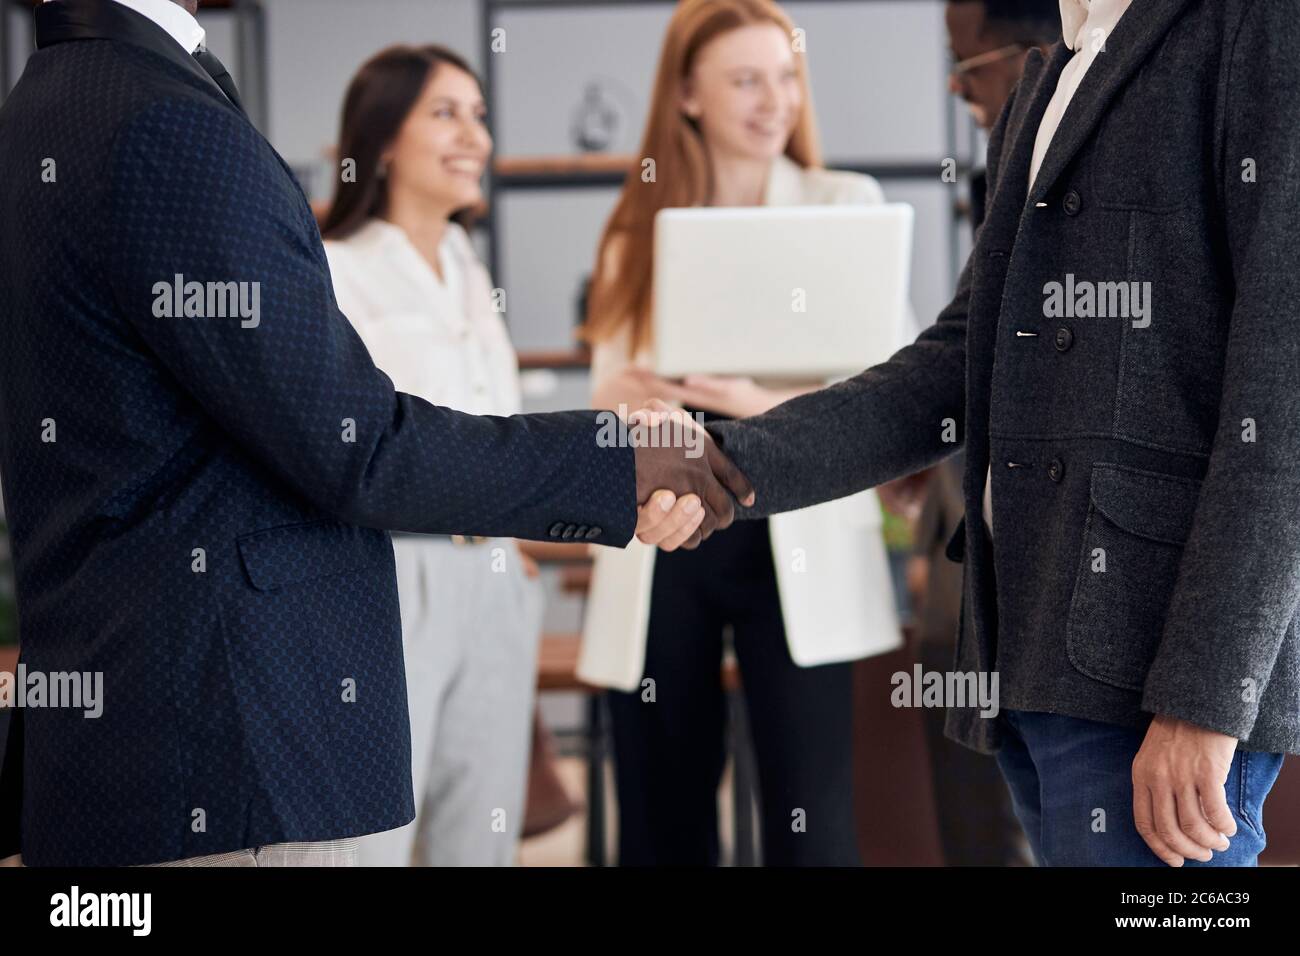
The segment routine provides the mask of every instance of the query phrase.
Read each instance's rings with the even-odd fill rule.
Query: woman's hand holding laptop
[[[619,373],[621,381],[613,383],[612,389],[621,394],[632,392],[646,396],[641,404],[654,399],[669,403],[732,418],[743,418],[761,414],[794,397],[818,389],[820,385],[784,387],[768,387],[750,377],[690,374],[680,379],[664,378],[647,369],[631,366]]]
[[[667,381],[667,397],[686,406],[733,418],[743,418],[761,414],[794,397],[818,389],[820,385],[798,386],[781,388],[762,385],[750,377],[692,374],[684,377],[680,382]]]

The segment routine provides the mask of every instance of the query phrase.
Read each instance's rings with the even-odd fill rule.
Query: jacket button
[[[561,536],[562,539],[571,539],[574,535],[576,530],[576,526],[572,524],[569,524],[565,526]]]
[[[1073,332],[1067,327],[1062,327],[1057,329],[1055,336],[1055,346],[1058,351],[1063,352],[1067,351],[1072,346],[1073,340]]]
[[[1051,480],[1055,482],[1060,482],[1063,477],[1065,469],[1064,463],[1059,459],[1054,459],[1049,463],[1048,470],[1048,475]]]
[[[593,540],[601,535],[603,530],[598,526],[593,526],[586,531],[585,538],[588,540]]]
[[[1078,192],[1074,190],[1070,190],[1065,195],[1063,199],[1063,208],[1067,215],[1072,216],[1078,215],[1082,209],[1082,199]]]
[[[560,537],[564,528],[564,522],[555,522],[550,528],[548,532],[551,537]]]
[[[578,525],[575,530],[574,535],[575,538],[584,538],[589,527],[585,525]]]

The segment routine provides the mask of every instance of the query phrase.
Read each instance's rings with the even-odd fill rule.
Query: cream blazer
[[[854,660],[898,648],[902,641],[895,605],[879,501],[874,491],[869,490],[839,500],[770,518],[770,539],[790,657],[799,667]],[[633,540],[625,550],[596,549],[593,578],[585,617],[578,675],[588,683],[624,690],[636,690],[644,675],[644,664],[652,578],[656,550]],[[801,167],[784,156],[774,162],[765,197],[767,205],[804,205],[884,202],[884,195],[874,178],[852,173]],[[632,362],[649,367],[648,351],[629,359],[627,332],[598,345],[592,357],[592,390]],[[896,329],[896,345],[901,348],[916,332],[912,328]]]

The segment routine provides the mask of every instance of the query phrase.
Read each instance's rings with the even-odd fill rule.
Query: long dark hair
[[[325,239],[344,239],[356,231],[369,219],[384,214],[388,199],[388,179],[378,171],[382,154],[391,145],[436,70],[446,65],[459,69],[479,81],[469,64],[458,53],[439,45],[397,45],[382,50],[363,65],[351,82],[344,99],[338,148],[338,162],[350,159],[355,162],[355,177],[338,176],[332,201],[320,227]],[[460,210],[451,218],[467,227],[479,210]]]

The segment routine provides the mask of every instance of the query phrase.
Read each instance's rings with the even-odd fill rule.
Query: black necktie
[[[242,103],[236,86],[229,72],[218,58],[204,47],[201,47],[192,54],[203,69],[217,84],[234,105],[243,111]]]

